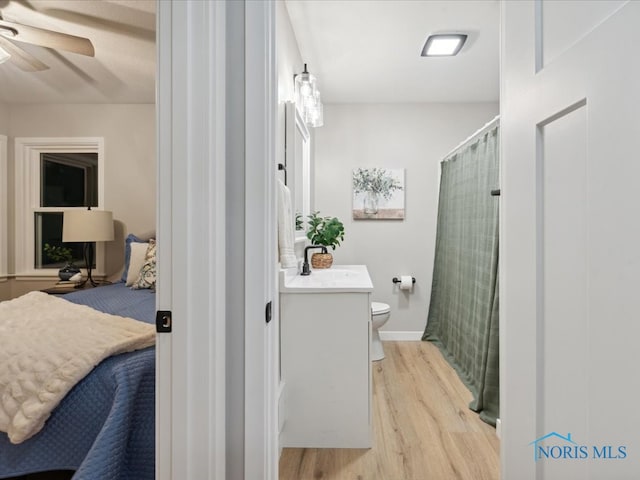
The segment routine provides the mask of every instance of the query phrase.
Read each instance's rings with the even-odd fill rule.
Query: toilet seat
[[[379,302],[371,302],[372,315],[379,315],[387,313],[391,312],[390,311],[390,307],[388,304]]]

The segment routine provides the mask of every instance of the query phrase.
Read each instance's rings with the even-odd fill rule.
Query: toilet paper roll
[[[400,276],[400,290],[411,290],[413,286],[413,280],[412,276],[407,275],[404,275]]]

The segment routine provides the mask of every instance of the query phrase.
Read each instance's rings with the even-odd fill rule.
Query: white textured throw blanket
[[[31,292],[21,297],[0,303],[0,431],[7,432],[11,443],[20,443],[34,435],[41,429],[53,410],[70,390],[101,361],[109,356],[148,347],[155,343],[155,329],[153,325],[132,319],[103,313],[86,306],[74,304],[63,299],[40,292]]]

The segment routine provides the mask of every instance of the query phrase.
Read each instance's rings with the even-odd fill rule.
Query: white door
[[[502,478],[506,480],[608,480],[637,478],[640,471],[640,391],[638,342],[640,338],[640,140],[640,40],[640,1],[506,1],[502,3],[502,108],[501,299],[501,362]]]
[[[227,207],[225,197],[225,173],[226,95],[239,91],[243,95],[243,86],[226,88],[225,70],[226,52],[235,43],[225,41],[227,14],[225,2],[175,1],[157,1],[158,40],[157,111],[158,123],[157,153],[158,157],[158,216],[157,220],[158,264],[157,308],[172,312],[172,333],[158,333],[156,367],[156,479],[161,480],[229,478],[227,436],[243,428],[227,424],[227,357],[232,355],[226,348],[227,302],[226,294],[227,276]],[[243,398],[236,401],[243,407]]]
[[[275,298],[275,199],[274,192],[275,58],[274,2],[211,2],[158,0],[158,68],[157,99],[158,131],[158,309],[173,312],[173,332],[159,334],[157,345],[157,409],[156,476],[158,480],[198,479],[277,479],[277,445],[275,337],[273,323],[266,324],[266,304]]]

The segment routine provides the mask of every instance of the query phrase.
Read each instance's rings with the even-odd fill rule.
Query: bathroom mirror
[[[309,132],[294,102],[287,102],[285,112],[285,155],[287,175],[287,184],[291,191],[292,203],[295,214],[301,214],[306,227],[307,217],[311,212],[311,141]],[[305,239],[305,230],[296,230],[295,239]]]

